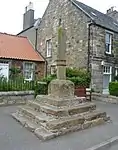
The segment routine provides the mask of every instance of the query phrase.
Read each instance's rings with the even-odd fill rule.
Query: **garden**
[[[35,96],[39,94],[47,94],[48,92],[48,86],[50,82],[54,79],[56,79],[56,75],[49,75],[46,77],[40,80],[34,81],[25,81],[25,79],[20,75],[20,71],[17,69],[12,69],[9,80],[7,81],[4,77],[0,77],[0,91],[26,91],[31,90],[35,91]],[[89,87],[91,79],[90,75],[89,71],[88,73],[85,69],[80,69],[72,68],[74,69],[68,68],[66,70],[66,76],[67,80],[71,80],[75,85],[75,91],[77,95],[77,89],[81,89],[81,92],[85,92],[85,90],[88,86]]]

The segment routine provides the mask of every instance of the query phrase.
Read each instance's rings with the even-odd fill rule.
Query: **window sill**
[[[52,56],[46,56],[47,60],[49,58],[52,58]]]
[[[29,81],[30,82],[34,80],[32,79],[24,79],[25,81]]]
[[[114,54],[113,53],[109,53],[105,52],[105,55],[108,56],[114,57]]]

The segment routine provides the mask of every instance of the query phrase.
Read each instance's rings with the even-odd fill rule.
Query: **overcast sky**
[[[30,0],[0,0],[0,32],[4,32],[12,34],[16,34],[22,30],[23,18],[23,14],[25,10],[25,6],[27,6]],[[116,6],[117,11],[118,9],[118,0],[109,0],[111,1],[105,0],[78,0],[102,12],[105,13],[107,9],[111,7],[112,6]],[[43,17],[42,16],[48,4],[49,0],[32,0],[33,4],[34,2],[35,18]]]

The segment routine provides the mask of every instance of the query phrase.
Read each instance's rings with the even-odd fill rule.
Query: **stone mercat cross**
[[[61,24],[62,23],[59,23],[58,34],[58,42],[57,57],[56,63],[57,67],[57,79],[62,80],[66,80],[66,55],[65,57],[66,49],[66,34],[65,30]]]

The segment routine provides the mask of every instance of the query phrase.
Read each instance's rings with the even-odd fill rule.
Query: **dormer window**
[[[108,32],[106,32],[105,39],[105,46],[106,46],[105,50],[106,54],[111,54],[111,49],[112,51],[111,47],[112,49],[112,34]]]

